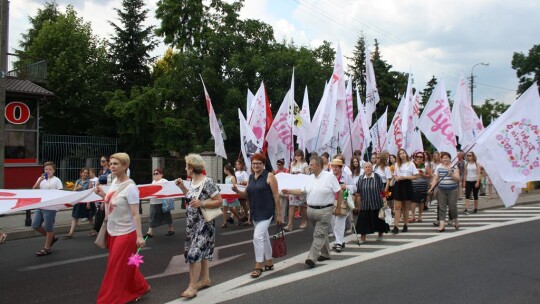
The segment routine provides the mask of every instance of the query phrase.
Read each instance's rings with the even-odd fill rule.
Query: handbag
[[[107,247],[107,236],[108,234],[106,224],[107,226],[107,221],[103,221],[103,223],[94,242],[96,246],[100,247],[98,248],[106,249]]]
[[[213,220],[222,214],[221,208],[212,208],[200,207],[201,212],[204,218],[205,222],[209,222]],[[199,189],[198,193],[192,197],[200,198],[199,197],[203,188],[207,181],[207,180],[206,176],[205,178],[202,185]]]
[[[162,202],[162,211],[165,213],[171,212],[170,211],[175,209],[174,199],[163,199]]]
[[[349,208],[348,204],[344,201],[342,201],[340,210],[338,215],[342,216],[346,216],[348,213]],[[337,200],[334,201],[333,213],[337,212],[336,211],[337,205]]]
[[[277,258],[285,256],[287,254],[287,250],[284,230],[282,225],[277,225],[276,228],[277,228],[277,232],[276,234],[271,236],[272,256],[273,258]]]
[[[385,209],[387,208],[383,207],[379,209],[378,216],[379,219],[384,220],[385,218]]]

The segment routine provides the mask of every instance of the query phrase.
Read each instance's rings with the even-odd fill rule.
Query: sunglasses
[[[154,172],[153,175],[155,176],[156,175],[160,175],[160,173],[156,172]]]

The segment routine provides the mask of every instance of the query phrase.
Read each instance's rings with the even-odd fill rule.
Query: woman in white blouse
[[[94,192],[104,198],[105,220],[103,229],[107,229],[107,246],[109,253],[105,274],[98,294],[97,303],[126,303],[138,300],[142,296],[150,291],[150,287],[137,267],[128,264],[129,257],[137,251],[137,247],[144,247],[146,243],[142,233],[139,211],[139,192],[137,186],[126,174],[130,161],[129,155],[125,153],[116,153],[110,157],[110,169],[115,178],[106,194],[99,185]]]

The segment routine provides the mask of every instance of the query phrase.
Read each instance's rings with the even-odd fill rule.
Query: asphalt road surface
[[[308,269],[304,262],[312,240],[312,229],[296,230],[287,234],[288,255],[275,261],[276,270],[264,273],[258,280],[248,277],[254,265],[253,247],[251,242],[252,228],[231,226],[225,229],[217,228],[216,249],[211,269],[212,287],[202,291],[189,303],[364,303],[540,303],[540,205],[536,204],[506,209],[485,210],[476,215],[460,216],[461,228],[458,232],[451,226],[443,233],[438,233],[431,223],[435,216],[433,210],[425,214],[423,223],[410,224],[409,232],[386,236],[384,241],[376,242],[373,235],[368,237],[368,242],[359,246],[354,242],[354,235],[348,236],[346,249],[340,254],[334,253],[331,260],[320,263],[313,269]],[[106,266],[107,252],[93,245],[93,239],[86,236],[86,232],[80,232],[71,240],[61,240],[54,245],[52,255],[37,258],[34,253],[43,246],[43,237],[10,241],[0,246],[0,303],[94,303]],[[153,291],[138,303],[182,303],[178,296],[188,285],[188,268],[183,259],[184,219],[174,221],[176,232],[175,236],[165,236],[166,226],[155,229],[154,238],[148,240],[148,248],[141,251],[145,262],[141,268]]]

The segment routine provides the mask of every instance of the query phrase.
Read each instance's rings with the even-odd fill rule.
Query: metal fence
[[[47,134],[41,134],[41,141],[40,159],[41,163],[48,161],[52,161],[57,165],[56,174],[62,181],[74,181],[79,178],[79,173],[80,169],[86,167],[100,169],[99,160],[101,155],[110,155],[117,152],[118,142],[117,138],[112,138],[85,136],[53,135]]]

